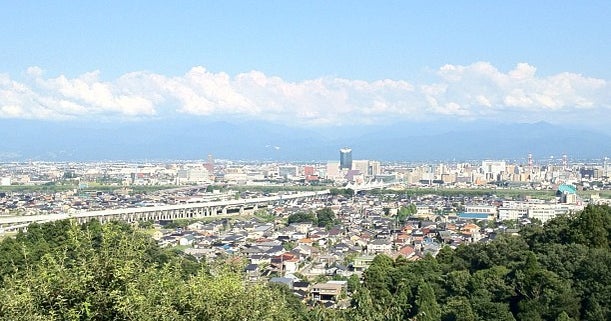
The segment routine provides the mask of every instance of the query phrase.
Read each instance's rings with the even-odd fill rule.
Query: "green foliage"
[[[326,208],[321,209],[316,212],[317,223],[319,227],[330,227],[335,224],[335,215],[332,209],[328,207],[324,207]]]
[[[195,219],[177,219],[171,221],[164,225],[164,228],[171,229],[181,228],[185,228],[189,225],[193,223],[199,221]]]
[[[361,286],[360,282],[360,278],[355,274],[354,274],[350,276],[347,281],[347,287],[349,292],[351,293],[355,293]]]
[[[572,321],[575,319],[570,318],[566,312],[562,312],[556,319],[556,321]]]
[[[417,316],[416,314],[416,319],[420,321],[436,321],[440,319],[441,315],[441,311],[439,306],[436,300],[435,295],[431,286],[427,282],[421,281],[418,287],[417,293],[416,306]]]
[[[408,217],[409,217],[417,213],[416,205],[412,204],[407,205],[409,206],[402,206],[398,211],[397,216],[397,220],[402,223],[406,221]]]
[[[451,298],[443,308],[443,311],[441,320],[446,321],[475,321],[475,314],[472,309],[471,304],[468,298],[463,296],[457,296]]]
[[[336,196],[340,195],[345,197],[348,198],[352,197],[354,194],[354,190],[353,190],[349,188],[331,188],[330,190],[330,194],[334,196]]]
[[[246,185],[242,186],[230,186],[229,189],[241,192],[248,191],[252,192],[271,193],[289,192],[300,191],[322,191],[328,188],[325,186],[315,186],[309,185],[309,186],[279,185],[259,186]],[[221,191],[225,190],[228,188],[220,187]],[[218,186],[214,189],[219,189]]]
[[[358,252],[348,252],[344,257],[343,263],[347,266],[352,263],[354,263],[355,259],[361,254]]]
[[[296,242],[284,242],[286,243],[282,244],[283,248],[287,251],[289,251],[293,250],[296,246],[297,245]]]
[[[149,229],[153,227],[154,223],[154,221],[152,220],[148,220],[144,221],[139,221],[138,223],[138,227],[144,229]]]
[[[241,267],[224,264],[202,264],[175,251],[161,249],[148,237],[125,224],[114,223],[102,225],[96,221],[80,226],[67,221],[31,225],[29,231],[0,241],[0,320],[334,320],[435,320],[452,321],[493,320],[611,320],[611,253],[609,243],[611,209],[607,206],[588,206],[583,212],[549,221],[543,226],[533,226],[522,229],[520,237],[501,236],[489,242],[463,245],[455,249],[443,248],[436,258],[429,256],[417,261],[395,260],[385,255],[378,255],[363,275],[363,283],[356,277],[348,278],[351,297],[351,308],[346,310],[327,309],[323,307],[306,308],[286,287],[244,283]],[[294,219],[312,222],[334,222],[331,209],[324,209],[316,213],[302,213]]]
[[[12,273],[4,275],[4,282],[0,291],[0,320],[300,320],[301,311],[295,315],[296,307],[292,297],[261,284],[245,284],[242,275],[232,268],[224,265],[214,267],[198,264],[183,256],[160,249],[151,239],[123,224],[106,224],[92,223],[80,226],[65,221],[35,226],[26,234],[2,242],[2,248],[7,251],[12,247],[17,257],[21,256],[21,261],[12,263]]]
[[[609,308],[611,304],[611,252],[609,248],[609,238],[611,210],[608,206],[589,206],[583,212],[568,216],[562,216],[548,222],[543,226],[531,226],[523,229],[520,236],[500,236],[490,242],[462,245],[453,250],[448,247],[443,248],[436,258],[429,257],[415,262],[398,259],[394,262],[389,256],[381,255],[375,258],[369,269],[364,272],[364,281],[353,297],[353,318],[357,320],[507,320],[611,320]]]
[[[264,209],[260,209],[255,212],[254,215],[257,218],[261,221],[267,223],[275,222],[276,216],[270,213],[268,213],[268,211]]]
[[[299,213],[291,214],[288,218],[288,224],[297,223],[311,223],[316,224],[317,220],[315,215],[313,213],[309,212],[297,212]]]
[[[318,210],[315,214],[310,212],[300,212],[292,214],[288,217],[288,224],[296,223],[309,222],[314,224],[320,227],[328,227],[332,226],[335,222],[335,215],[333,211],[329,208],[325,208]]]

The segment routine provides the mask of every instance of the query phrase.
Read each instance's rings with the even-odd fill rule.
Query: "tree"
[[[611,271],[609,268],[611,265],[611,252],[604,249],[590,249],[584,263],[579,266],[572,277],[573,282],[576,292],[581,293],[582,304],[582,310],[588,311],[585,314],[595,315],[599,314],[598,310],[604,315],[611,315]]]
[[[287,251],[289,251],[293,250],[296,246],[297,245],[296,242],[292,242],[292,241],[290,242],[286,242],[282,244],[283,248]]]
[[[523,266],[515,271],[515,280],[518,303],[518,316],[522,319],[536,320],[539,319],[549,319],[554,318],[563,311],[568,312],[573,315],[578,315],[578,310],[579,302],[575,299],[576,295],[570,286],[566,281],[561,279],[554,273],[547,270],[540,266],[534,253],[530,252],[527,256],[527,259]]]
[[[446,290],[446,294],[451,297],[456,296],[467,296],[469,292],[469,285],[471,278],[471,276],[469,272],[465,270],[461,270],[459,271],[453,271],[449,273],[445,276],[445,280],[444,285]]]
[[[238,270],[229,265],[201,266],[193,273],[187,257],[161,251],[147,235],[141,234],[125,224],[95,224],[79,226],[70,222],[59,235],[67,236],[63,243],[49,249],[36,261],[30,261],[5,278],[5,282],[0,289],[0,320],[214,320],[305,320],[293,303],[288,302],[294,295],[286,296],[263,284],[246,284]],[[27,252],[37,244],[23,244]],[[48,227],[43,224],[39,231],[43,231]],[[55,233],[63,230],[54,228]]]
[[[305,223],[309,222],[315,224],[317,221],[316,217],[313,213],[309,212],[300,212],[292,214],[288,217],[288,224],[297,223]]]
[[[567,313],[563,311],[564,312],[561,312],[555,320],[558,321],[572,321],[575,320],[570,317],[569,317]]]
[[[578,215],[577,219],[571,221],[572,240],[577,243],[586,244],[591,247],[609,249],[611,245],[611,209],[608,205],[602,206],[595,206],[589,205]]]
[[[358,289],[352,297],[351,304],[353,308],[351,319],[356,320],[380,320],[374,305],[373,300],[370,293],[368,289],[363,287]]]
[[[338,196],[339,195],[348,198],[352,197],[354,194],[354,190],[349,188],[331,188],[330,190],[330,194],[334,196]]]
[[[472,309],[470,301],[465,296],[461,296],[451,298],[443,308],[443,314],[441,320],[444,321],[475,321],[475,315]]]
[[[322,209],[317,211],[316,214],[318,225],[320,227],[328,227],[332,226],[335,222],[335,215],[332,209],[328,207],[326,207]]]
[[[593,300],[588,300],[585,305],[584,314],[583,320],[589,321],[600,320],[609,320],[609,312],[605,313],[605,312],[598,302],[597,302]]]
[[[361,286],[360,282],[360,278],[355,273],[348,278],[347,283],[348,291],[351,293],[355,293]]]
[[[415,205],[410,203],[408,206],[402,206],[398,211],[397,216],[397,220],[402,223],[406,221],[408,217],[409,217],[417,213],[417,209]]]
[[[435,294],[431,286],[427,282],[421,281],[418,287],[416,302],[416,319],[420,321],[436,321],[440,320],[441,316],[441,310],[436,300]]]

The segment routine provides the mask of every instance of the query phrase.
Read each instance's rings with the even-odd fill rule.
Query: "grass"
[[[324,190],[330,188],[327,186],[277,186],[272,185],[268,186],[229,186],[228,189],[237,191],[242,192],[246,191],[268,193],[275,193],[283,191],[319,191]]]
[[[26,192],[24,193],[33,192],[43,192],[48,193],[63,192],[71,190],[77,188],[77,185],[67,184],[63,185],[49,184],[43,184],[41,185],[20,185],[0,186],[0,191],[5,192]]]
[[[26,193],[37,192],[52,193],[69,191],[78,188],[78,185],[74,184],[48,183],[47,184],[37,185],[20,185],[0,186],[0,192],[21,192]],[[126,186],[126,188],[130,189],[132,194],[149,193],[166,189],[170,189],[180,187],[175,185],[156,185],[152,186]],[[102,184],[95,182],[88,182],[85,191],[99,191],[108,192],[124,188],[124,186],[110,185]]]
[[[430,194],[445,196],[457,196],[478,197],[495,195],[498,197],[517,199],[526,197],[549,200],[554,198],[556,191],[552,190],[537,190],[515,189],[486,189],[466,188],[462,189],[448,188],[409,188],[404,190],[394,191],[380,190],[373,192],[380,194],[387,194],[391,193],[399,195],[404,194],[411,196],[420,196]],[[599,194],[601,198],[611,198],[611,190],[599,191],[588,190],[584,191],[578,191],[577,194],[583,198],[590,198],[591,195],[595,194]]]

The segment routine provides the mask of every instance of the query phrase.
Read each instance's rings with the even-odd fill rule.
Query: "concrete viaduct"
[[[197,203],[116,209],[83,212],[71,214],[65,213],[22,216],[0,217],[0,233],[11,231],[27,229],[28,225],[35,222],[39,223],[67,219],[73,219],[80,223],[95,219],[103,223],[113,220],[132,222],[143,220],[167,221],[179,219],[193,219],[220,216],[227,216],[254,213],[259,207],[277,203],[295,203],[300,200],[304,201],[325,197],[330,194],[330,190],[311,192],[297,192],[297,193],[255,198]]]

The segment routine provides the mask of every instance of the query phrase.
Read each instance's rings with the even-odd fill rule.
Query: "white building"
[[[492,205],[466,205],[464,212],[458,214],[460,218],[468,219],[485,220],[495,220],[497,217],[497,207]]]
[[[539,220],[544,223],[553,218],[560,215],[566,215],[570,213],[574,213],[580,211],[584,209],[584,205],[574,204],[541,204],[530,207],[528,211],[528,218],[535,218]]]
[[[487,160],[482,162],[482,167],[481,167],[484,175],[487,180],[496,180],[499,176],[501,174],[505,172],[506,170],[506,162],[504,161],[497,161]]]
[[[11,178],[9,175],[8,177],[4,177],[0,178],[0,186],[10,186],[11,184]]]
[[[511,220],[517,220],[521,218],[527,217],[528,213],[528,208],[526,207],[522,208],[512,207],[500,207],[498,210],[498,220],[502,221]]]
[[[298,176],[298,167],[293,165],[286,165],[282,166],[278,166],[278,176],[285,178],[285,179],[294,178]]]
[[[528,218],[532,218],[537,219],[544,223],[545,222],[555,217],[556,215],[556,205],[554,204],[544,204],[540,205],[534,206],[528,209]]]
[[[177,175],[177,179],[179,184],[187,184],[194,183],[196,184],[207,183],[211,181],[210,174],[206,168],[202,167],[196,167],[192,168],[187,168],[178,170]]]

